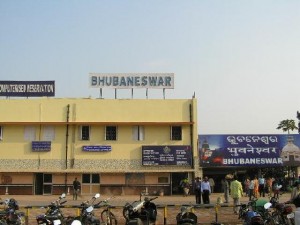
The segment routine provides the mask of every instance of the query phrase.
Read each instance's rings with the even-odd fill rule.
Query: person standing
[[[77,179],[76,177],[75,180],[73,182],[73,200],[77,200],[78,195],[79,193],[81,184],[80,183]]]
[[[252,179],[250,180],[249,189],[249,201],[253,200],[252,199],[253,196],[254,198],[254,179]]]
[[[229,203],[230,186],[230,179],[229,177],[225,177],[224,184],[224,198],[225,202],[223,203]]]
[[[244,190],[246,194],[246,196],[250,197],[249,196],[249,189],[250,181],[249,177],[246,177],[246,178],[244,182]]]
[[[238,214],[240,202],[240,199],[243,193],[243,190],[241,182],[238,181],[236,175],[234,175],[233,180],[230,185],[230,187],[231,197],[233,198],[233,202],[234,206],[233,209],[235,214]]]
[[[210,185],[211,191],[211,193],[214,193],[214,190],[215,182],[213,178],[209,178],[209,180],[208,180]]]
[[[193,187],[194,193],[195,194],[196,204],[201,204],[201,179],[200,177],[196,177]]]
[[[294,186],[291,193],[291,197],[289,201],[290,203],[294,203],[293,202],[300,194],[300,182],[298,181],[296,181],[293,186]]]
[[[257,177],[255,176],[253,180],[254,182],[254,197],[258,198],[259,189],[259,185]]]
[[[186,197],[189,195],[190,187],[189,181],[188,178],[183,179],[180,183],[181,188],[182,186],[183,192],[183,196]]]
[[[280,190],[282,187],[282,185],[279,185],[279,183],[276,179],[273,184],[273,197],[279,200],[279,196]]]
[[[258,187],[260,197],[265,197],[265,178],[262,176],[260,176],[259,180],[258,178],[259,187],[259,189]]]
[[[203,181],[201,183],[201,187],[202,199],[204,204],[210,204],[210,200],[209,196],[211,192],[211,188],[209,183],[208,178],[209,177],[205,176]]]
[[[266,180],[266,193],[268,193],[268,196],[271,197],[272,195],[272,190],[273,182],[273,178],[272,177],[268,177]]]

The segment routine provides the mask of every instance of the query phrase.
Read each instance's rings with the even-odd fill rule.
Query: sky
[[[99,98],[99,89],[89,88],[89,73],[174,73],[174,88],[165,91],[165,99],[189,99],[196,95],[198,107],[198,134],[283,134],[281,130],[276,129],[280,121],[291,118],[297,122],[296,113],[300,109],[300,0],[253,0],[249,1],[235,0],[70,0],[0,0],[0,80],[32,81],[37,80],[54,80],[56,88],[55,98]],[[148,99],[164,99],[162,90],[148,89]],[[131,98],[131,90],[117,90],[118,99]],[[146,89],[134,90],[133,98],[146,99]],[[102,98],[115,99],[115,92],[110,89],[103,89]]]

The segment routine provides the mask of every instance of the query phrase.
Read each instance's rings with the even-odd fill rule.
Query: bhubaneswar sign
[[[15,97],[32,97],[51,96],[55,96],[55,82],[53,81],[0,81],[0,96]]]
[[[201,166],[206,167],[227,166],[225,167],[248,166],[270,167],[279,166],[300,166],[300,139],[299,134],[295,135],[276,135],[270,134],[272,135],[199,135],[199,153]]]
[[[95,73],[90,73],[90,79],[89,81],[90,87],[99,88],[105,88],[124,89],[141,88],[164,89],[174,89],[174,73],[141,73],[125,74],[111,73],[107,74]]]

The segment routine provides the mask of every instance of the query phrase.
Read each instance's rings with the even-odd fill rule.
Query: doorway
[[[35,176],[35,194],[38,195],[51,195],[52,193],[52,186],[53,188],[52,179],[52,174],[36,173]]]
[[[172,195],[182,194],[182,191],[180,185],[180,181],[188,177],[188,173],[172,173],[171,178],[172,191]]]

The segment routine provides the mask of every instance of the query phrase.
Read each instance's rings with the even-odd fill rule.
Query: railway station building
[[[138,194],[142,191],[152,194],[161,194],[170,195],[178,193],[178,185],[181,179],[187,177],[191,179],[196,176],[201,176],[198,152],[197,103],[196,98],[186,99],[140,99],[64,98],[40,97],[36,98],[6,98],[0,99],[0,149],[1,153],[0,162],[0,194],[30,194],[34,195],[72,193],[72,182],[76,177],[81,183],[81,194],[89,194],[94,193],[122,195]]]

